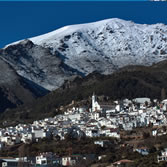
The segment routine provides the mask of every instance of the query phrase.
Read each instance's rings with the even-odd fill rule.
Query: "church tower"
[[[95,106],[96,98],[94,93],[93,92],[92,99],[92,112],[95,111]]]
[[[92,112],[99,111],[101,111],[101,108],[99,104],[96,99],[95,93],[93,93],[92,98]]]

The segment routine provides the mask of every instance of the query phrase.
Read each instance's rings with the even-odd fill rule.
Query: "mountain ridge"
[[[127,21],[115,18],[111,19],[108,19],[92,23],[77,25],[66,26],[52,32],[25,40],[13,43],[7,46],[0,51],[0,54],[5,58],[8,63],[13,63],[13,57],[17,57],[19,52],[21,56],[23,48],[25,52],[24,54],[31,57],[32,62],[25,58],[22,58],[22,62],[26,60],[26,69],[20,69],[22,65],[15,62],[12,66],[16,69],[17,73],[22,76],[49,90],[54,90],[60,87],[67,80],[72,80],[78,76],[85,76],[95,71],[106,75],[111,74],[121,68],[128,65],[143,65],[148,66],[167,59],[167,26],[161,23],[151,25],[143,24],[137,24],[131,21]],[[38,64],[38,72],[33,75],[26,71],[36,71],[35,62],[40,62],[41,59],[45,63]],[[34,45],[28,51],[25,47],[26,42]],[[16,49],[10,54],[6,52],[12,47]],[[50,78],[45,75],[49,74],[53,78],[57,78],[52,83]],[[43,68],[47,66],[51,66],[51,68]],[[33,63],[32,67],[27,65]],[[39,57],[39,52],[43,56]],[[56,66],[57,69],[53,68]]]

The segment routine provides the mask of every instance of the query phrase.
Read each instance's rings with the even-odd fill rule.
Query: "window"
[[[44,160],[43,159],[42,164],[46,164],[46,161]]]
[[[7,162],[3,162],[2,165],[2,167],[6,167],[7,166]]]

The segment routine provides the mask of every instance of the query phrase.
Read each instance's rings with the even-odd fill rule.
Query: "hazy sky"
[[[35,36],[46,33],[66,25],[84,23],[96,21],[109,18],[119,18],[127,20],[131,20],[137,23],[153,24],[154,23],[163,23],[167,24],[167,13],[166,15],[167,7],[167,2],[0,2],[0,48],[9,43],[22,39]]]

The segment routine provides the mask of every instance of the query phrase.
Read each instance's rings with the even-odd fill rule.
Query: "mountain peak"
[[[53,38],[55,35],[58,36],[62,34],[70,34],[72,32],[82,31],[84,29],[92,28],[110,25],[112,24],[116,26],[116,24],[125,24],[123,25],[130,24],[134,24],[134,22],[130,21],[122,20],[124,19],[114,18],[109,18],[111,19],[107,19],[93,22],[89,23],[80,24],[68,25],[63,27],[47,33],[42,35],[40,35],[36,37],[28,38],[35,43],[42,43],[42,41],[47,39],[48,38]],[[25,41],[25,39],[21,40],[20,40],[12,43],[5,46],[4,48],[8,47],[10,45],[16,44],[20,42]]]
[[[10,63],[15,68],[19,75],[24,76],[28,79],[42,86],[47,89],[52,90],[61,86],[65,81],[78,75],[85,76],[95,71],[96,71],[102,74],[110,74],[123,67],[129,65],[145,65],[147,66],[167,59],[167,26],[160,23],[151,25],[143,24],[137,24],[131,21],[127,21],[116,18],[108,19],[91,23],[66,26],[46,34],[24,40],[13,43],[7,46],[15,45],[17,49],[11,53],[7,52],[7,47],[4,48],[2,55],[6,61]],[[15,61],[14,58],[18,58],[19,54],[19,61]]]

